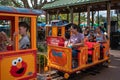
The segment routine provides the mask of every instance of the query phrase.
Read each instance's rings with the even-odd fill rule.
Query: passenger
[[[21,37],[19,41],[19,48],[20,50],[24,49],[28,49],[30,46],[30,41],[29,37],[27,33],[29,26],[26,22],[19,22],[19,33]],[[14,36],[18,35],[18,33],[14,33],[13,36],[16,37]],[[13,42],[13,44],[14,44],[14,43]]]
[[[1,38],[0,43],[0,51],[5,51],[6,49],[6,47],[5,40],[4,40],[2,32],[0,32],[0,40]]]
[[[20,22],[19,25],[19,34],[21,35],[21,39],[19,41],[19,49],[26,49],[30,47],[30,41],[29,37],[27,33],[29,26],[26,22]]]
[[[92,61],[92,59],[93,55],[92,57],[93,51],[93,46],[95,41],[96,43],[96,38],[93,30],[92,29],[87,37],[88,39],[87,43],[86,41],[85,43],[88,47],[88,63],[91,63]]]
[[[84,31],[84,35],[85,37],[89,35],[89,31],[90,31],[89,27],[86,27]]]
[[[105,27],[104,26],[100,26],[102,32],[105,33],[106,31]]]
[[[90,35],[88,39],[90,43],[91,42],[96,42],[96,40],[94,35]]]
[[[0,51],[6,51],[7,49],[7,47],[10,43],[11,45],[11,43],[5,32],[1,31],[3,32],[0,32]]]
[[[95,31],[90,31],[89,35],[88,36],[88,41],[91,42],[96,42],[96,38],[94,32]]]
[[[64,47],[68,47],[70,45],[68,44],[70,40],[69,41],[70,37],[70,33],[68,32],[65,33],[65,38]]]
[[[84,33],[84,42],[87,42],[88,41],[89,31],[90,31],[89,27],[86,27],[83,33]]]
[[[81,52],[77,49],[81,46],[84,46],[84,34],[82,34],[82,32],[81,28],[76,25],[77,24],[72,24],[70,29],[71,33],[71,35],[70,39],[69,44],[72,44],[70,46],[72,49],[72,54],[73,62],[75,62],[74,58],[77,57],[78,53],[79,52]],[[78,66],[74,66],[75,65],[71,66],[74,68]],[[78,63],[76,64],[78,65]],[[77,60],[77,62],[78,62],[78,61]]]
[[[102,43],[107,42],[106,36],[104,34],[101,30],[101,27],[97,27],[99,28],[96,28],[96,42],[99,42],[100,44],[100,59],[103,59],[103,51],[104,45],[103,47]]]
[[[102,43],[103,42],[107,42],[106,36],[105,36],[101,30],[101,27],[97,27],[99,28],[96,28],[96,41]]]

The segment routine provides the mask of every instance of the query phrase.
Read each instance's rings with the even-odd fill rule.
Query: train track
[[[97,67],[92,67],[88,69],[76,72],[76,73],[71,74],[69,80],[78,80],[83,77],[90,75],[94,75],[94,77],[97,73],[98,75],[102,69],[107,68],[104,66],[95,66]],[[53,71],[49,71],[43,74],[38,74],[38,80],[65,80],[63,76],[62,74],[62,76],[58,74],[58,71],[56,70],[51,70]]]
[[[64,80],[64,77],[59,75],[59,73],[58,75],[56,70],[52,70],[54,71],[51,71],[41,74],[38,73],[37,76],[37,80]]]

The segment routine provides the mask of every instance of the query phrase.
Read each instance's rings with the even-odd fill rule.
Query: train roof
[[[39,15],[44,14],[44,11],[42,10],[29,9],[25,8],[17,8],[9,6],[0,6],[0,14],[1,12],[6,13],[10,13],[21,14],[25,14],[32,15],[30,14],[35,15]]]

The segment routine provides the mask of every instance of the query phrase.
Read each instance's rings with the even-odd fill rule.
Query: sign
[[[64,38],[60,37],[47,37],[47,44],[53,45],[56,46],[64,46],[64,40],[65,42]]]

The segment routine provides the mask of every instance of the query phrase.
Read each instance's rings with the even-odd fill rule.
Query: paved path
[[[79,79],[73,79],[76,80],[120,80],[120,50],[111,50],[111,58],[110,56],[111,62],[109,68],[103,68],[101,71],[100,69],[100,73],[98,73],[95,75],[89,75],[91,74],[87,75],[87,74],[83,76],[79,77]]]

